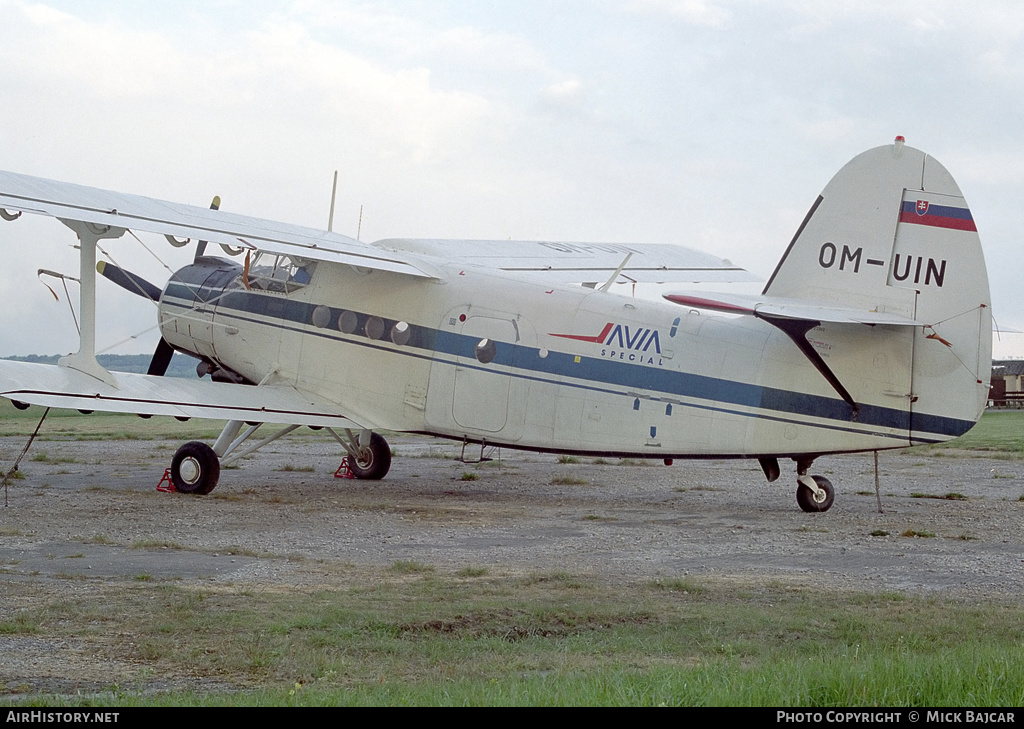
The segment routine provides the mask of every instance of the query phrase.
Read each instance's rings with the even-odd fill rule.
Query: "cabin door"
[[[508,418],[511,379],[508,373],[511,362],[511,344],[518,339],[518,332],[512,320],[471,315],[463,324],[461,331],[463,344],[457,358],[452,407],[453,420],[464,428],[496,433],[504,429]]]

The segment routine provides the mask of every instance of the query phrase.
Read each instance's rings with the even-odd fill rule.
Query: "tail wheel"
[[[798,484],[797,495],[797,503],[804,512],[823,512],[828,510],[834,502],[835,492],[832,483],[823,476],[816,475],[811,477],[822,492],[817,494],[808,487],[802,484]]]
[[[204,443],[195,441],[184,444],[176,453],[171,463],[171,478],[176,490],[183,493],[192,493],[202,495],[209,494],[217,485],[220,473],[220,466],[219,459],[213,449]]]
[[[356,478],[368,480],[379,480],[384,478],[390,469],[391,461],[391,455],[390,446],[384,438],[376,433],[372,433],[369,446],[361,450],[357,458],[349,457],[349,467]]]

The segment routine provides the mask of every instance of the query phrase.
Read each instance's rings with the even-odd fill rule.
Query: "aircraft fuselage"
[[[843,400],[782,331],[757,318],[712,316],[672,304],[631,298],[582,287],[549,285],[485,270],[437,262],[438,278],[430,280],[321,262],[296,278],[252,277],[247,289],[240,265],[205,257],[169,281],[160,303],[161,330],[167,341],[258,384],[269,376],[338,403],[346,416],[384,428],[535,450],[655,458],[735,456],[789,456],[898,447],[956,437],[973,426],[976,404],[968,403],[962,418],[913,413],[913,329],[882,326],[813,328],[807,338],[858,402],[856,410]]]

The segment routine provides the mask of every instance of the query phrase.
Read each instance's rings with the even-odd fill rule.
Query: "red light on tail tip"
[[[905,137],[902,135],[898,135],[894,138],[896,142],[905,142]]]

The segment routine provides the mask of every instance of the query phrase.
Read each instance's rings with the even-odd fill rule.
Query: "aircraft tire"
[[[349,467],[355,478],[367,480],[380,480],[384,478],[390,469],[391,461],[391,453],[390,446],[384,438],[376,433],[372,433],[369,447],[366,455],[359,459],[349,458]]]
[[[216,486],[219,480],[220,470],[219,459],[211,447],[202,442],[195,441],[184,444],[176,453],[171,463],[171,476],[175,489],[180,492],[201,495],[209,494]]]
[[[797,503],[804,512],[823,512],[828,510],[832,505],[834,501],[835,493],[832,483],[826,478],[822,476],[816,475],[812,477],[818,487],[825,492],[823,499],[819,501],[815,498],[815,494],[807,487],[798,483],[797,496]]]

